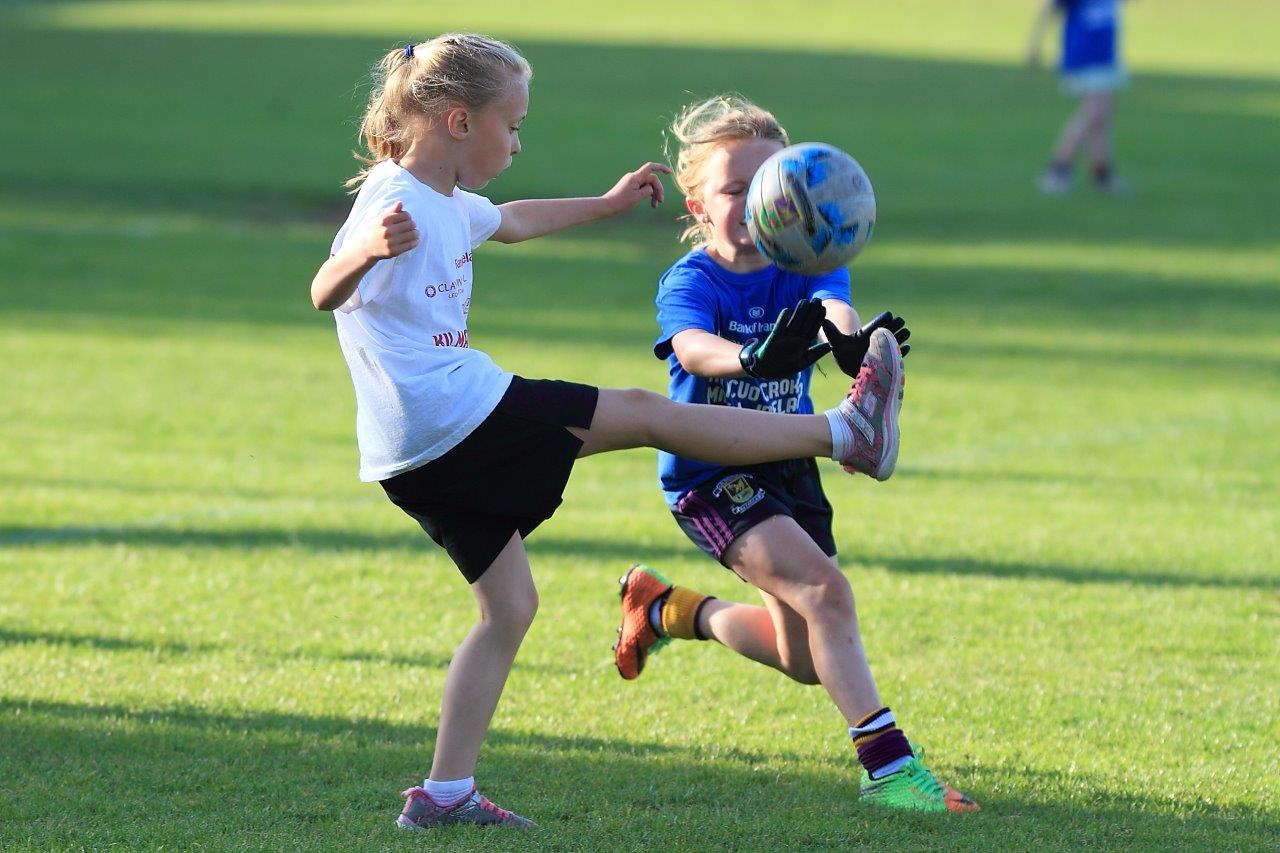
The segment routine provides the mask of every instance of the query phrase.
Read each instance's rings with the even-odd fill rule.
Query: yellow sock
[[[674,586],[661,610],[661,622],[663,633],[672,638],[687,639],[707,639],[697,632],[696,617],[704,602],[711,597],[684,587]]]

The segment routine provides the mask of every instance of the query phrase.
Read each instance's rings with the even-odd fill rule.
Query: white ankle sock
[[[896,772],[904,767],[913,760],[914,756],[903,756],[878,769],[871,777],[873,779],[881,779]]]
[[[855,447],[855,435],[847,421],[837,407],[824,412],[829,424],[832,444],[831,458],[835,461],[842,462],[850,457]]]
[[[436,781],[429,779],[424,780],[423,787],[431,799],[439,806],[451,806],[461,801],[475,788],[474,776],[462,779],[449,781]]]

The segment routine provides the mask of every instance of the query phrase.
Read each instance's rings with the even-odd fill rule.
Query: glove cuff
[[[755,371],[757,360],[753,347],[749,344],[742,347],[738,355],[738,358],[741,366],[746,373],[754,378],[760,378]]]

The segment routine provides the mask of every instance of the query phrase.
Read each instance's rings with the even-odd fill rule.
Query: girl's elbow
[[[315,309],[319,311],[331,311],[339,306],[335,304],[333,295],[324,293],[313,288],[310,294],[312,304]]]

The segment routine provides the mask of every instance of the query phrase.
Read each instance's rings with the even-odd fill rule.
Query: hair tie
[[[403,54],[405,60],[412,60],[414,56],[414,46],[411,42],[405,46]]]

